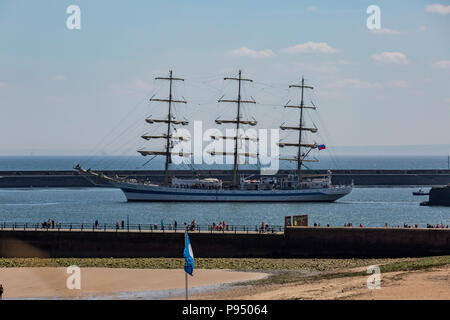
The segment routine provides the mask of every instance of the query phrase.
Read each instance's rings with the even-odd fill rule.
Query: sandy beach
[[[198,259],[197,263],[204,266],[195,270],[194,277],[189,277],[190,299],[195,300],[211,299],[224,300],[278,300],[359,299],[370,300],[435,299],[450,300],[450,271],[449,256],[413,259],[329,260],[306,259],[302,260],[220,259]],[[8,299],[156,299],[184,299],[185,274],[180,259],[87,259],[55,259],[1,259],[0,282],[5,289],[3,298]],[[70,275],[66,273],[65,265],[81,265],[81,290],[67,290],[66,283]],[[367,289],[367,266],[376,264],[382,266],[381,281],[381,289]],[[229,285],[238,282],[239,286]]]
[[[163,290],[184,289],[185,281],[185,274],[183,270],[142,269],[98,268],[81,268],[81,290],[69,290],[66,286],[67,279],[70,275],[66,273],[66,268],[0,268],[0,282],[4,288],[3,299],[41,298],[82,298],[93,296],[97,297],[108,296],[122,292],[163,291]],[[239,272],[227,270],[208,270],[196,269],[193,277],[189,277],[189,288],[202,287],[261,279],[268,275],[260,272]]]
[[[367,300],[404,300],[408,299],[417,300],[450,300],[450,264],[442,267],[428,270],[401,272],[393,272],[382,274],[381,284],[381,288],[369,290],[367,287],[367,276],[349,277],[345,277],[333,279],[325,279],[317,281],[303,283],[282,285],[278,284],[272,285],[250,286],[242,288],[233,288],[229,290],[216,292],[208,295],[198,295],[192,298],[199,299],[235,299],[239,300],[243,299],[254,300],[289,300],[344,299]],[[346,270],[349,271],[358,271],[363,270],[360,268]]]

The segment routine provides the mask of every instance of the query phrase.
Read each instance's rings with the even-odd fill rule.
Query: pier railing
[[[274,225],[245,225],[225,225],[224,229],[222,225],[211,225],[196,224],[192,227],[190,224],[184,225],[185,224],[175,226],[171,224],[153,224],[101,223],[61,223],[57,222],[53,223],[46,223],[0,222],[0,230],[46,231],[84,231],[99,232],[103,231],[130,232],[183,232],[186,230],[190,232],[232,233],[270,233],[283,232],[285,227]]]

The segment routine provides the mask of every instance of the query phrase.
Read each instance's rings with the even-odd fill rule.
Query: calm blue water
[[[422,207],[418,205],[428,197],[413,197],[412,192],[418,188],[357,188],[349,195],[334,203],[251,203],[247,204],[237,203],[128,203],[120,190],[102,189],[0,189],[0,221],[33,223],[51,219],[63,223],[84,223],[91,224],[97,219],[102,223],[113,223],[130,218],[131,224],[159,224],[162,218],[167,225],[176,219],[180,224],[194,220],[202,225],[225,220],[229,224],[259,225],[263,222],[275,225],[283,225],[285,215],[309,214],[311,224],[315,223],[338,225],[351,222],[354,226],[362,223],[366,226],[403,225],[404,223],[421,225],[442,223],[450,225],[450,207]],[[162,169],[162,161],[158,159],[142,168],[147,159],[140,157],[30,157],[0,157],[0,170],[70,170],[76,163],[81,163],[86,167],[102,169]],[[322,157],[320,163],[313,168],[349,169],[447,169],[447,157],[419,157],[391,156],[387,157],[365,156],[354,157],[340,157],[336,160],[329,157]],[[189,168],[183,165],[182,169]]]
[[[82,164],[82,167],[103,170],[126,169],[132,170],[143,169],[141,170],[163,169],[164,165],[163,159],[157,158],[147,164],[148,158],[132,156],[106,156],[102,157],[98,156],[91,157],[75,156],[5,156],[0,156],[0,171],[23,170],[70,170],[77,164]],[[307,164],[310,169],[448,169],[448,161],[446,156],[346,156],[332,157],[324,155],[319,158],[320,162]],[[284,168],[295,168],[295,164],[284,161],[279,164]],[[218,167],[203,165],[195,165],[195,169],[213,169]],[[241,165],[241,169],[257,169],[256,165]],[[172,169],[190,169],[189,165],[181,165]],[[231,169],[233,166],[221,165],[219,169]]]
[[[226,203],[128,203],[120,190],[114,189],[0,189],[0,221],[33,223],[51,219],[63,223],[81,223],[92,224],[97,218],[100,224],[126,220],[128,214],[131,224],[159,224],[162,219],[167,225],[176,219],[179,225],[194,220],[201,225],[224,220],[229,224],[259,225],[263,222],[275,225],[283,225],[285,215],[309,214],[309,224],[318,223],[339,226],[351,222],[355,226],[362,222],[364,226],[384,226],[385,222],[390,225],[417,224],[424,227],[427,223],[434,224],[450,224],[450,207],[422,207],[418,205],[428,197],[412,197],[412,191],[418,188],[355,188],[351,194],[334,203]]]

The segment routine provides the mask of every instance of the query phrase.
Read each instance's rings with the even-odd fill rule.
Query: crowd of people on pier
[[[45,229],[51,229],[60,228],[61,224],[57,222],[53,221],[55,220],[48,219],[48,221],[45,221],[41,223],[42,228]]]
[[[184,222],[184,228],[178,228],[178,224],[176,220],[174,220],[173,225],[171,222],[167,227],[162,219],[159,225],[155,224],[150,226],[151,230],[159,230],[163,231],[167,230],[172,231],[182,230],[191,231],[202,231],[200,230],[209,231],[215,231],[219,232],[232,231],[252,231],[261,233],[268,232],[273,232],[276,230],[274,228],[269,226],[269,224],[262,222],[259,228],[256,224],[254,227],[248,226],[234,226],[228,224],[224,221],[217,222],[212,222],[210,225],[201,227],[194,219],[191,223]],[[115,228],[120,229],[118,221]],[[123,220],[121,229],[124,229]]]
[[[441,223],[440,225],[436,224],[438,225],[433,225],[427,224],[427,228],[436,229],[445,229],[443,228],[447,229],[449,228],[449,227],[448,223],[444,228],[444,225]]]
[[[385,223],[384,227],[387,228],[401,228],[416,229],[420,228],[418,224],[410,225],[406,223],[403,224],[403,226],[398,225],[394,226],[389,226],[389,224]],[[440,224],[433,225],[431,224],[427,224],[426,227],[428,229],[449,229],[449,224],[445,225],[442,223]],[[344,223],[343,227],[353,227],[353,223]],[[321,227],[321,223],[314,223],[313,226],[316,227]],[[359,225],[360,229],[364,227],[362,223],[360,223]],[[331,225],[327,223],[326,227],[331,227]]]
[[[230,229],[230,225],[226,224],[225,221],[222,221],[218,223],[213,222],[210,231],[238,231],[236,226],[231,226],[231,230]],[[253,231],[261,233],[268,232],[273,232],[273,228],[269,228],[269,224],[262,222],[260,227],[256,226],[254,230],[249,227],[243,225],[240,231]]]
[[[179,228],[178,224],[176,220],[166,226],[162,218],[159,224],[152,224],[145,227],[151,230],[159,230],[163,231],[167,230],[174,231],[180,230],[193,231],[215,231],[219,232],[232,231],[249,231],[262,233],[273,232],[277,230],[281,232],[281,227],[270,227],[268,223],[262,222],[260,226],[256,225],[250,226],[243,226],[230,225],[223,221],[218,222],[220,223],[212,222],[210,225],[201,227],[194,219],[191,223],[184,222],[183,228]],[[41,227],[44,229],[61,229],[62,224],[49,219],[41,223]],[[386,222],[384,226],[386,228],[401,228],[414,229],[425,228],[424,226],[420,226],[417,224],[412,224],[412,225],[405,223],[402,225],[390,225]],[[426,224],[427,229],[449,229],[449,225],[441,223],[439,224]],[[115,230],[123,230],[129,227],[127,221],[127,226],[125,226],[125,220],[116,221],[115,226]],[[319,223],[314,222],[312,227],[333,227],[329,224],[323,225]],[[354,226],[352,222],[343,223],[343,227],[353,228]],[[92,226],[95,230],[99,228],[99,221],[96,219]],[[355,227],[363,228],[365,226],[361,223]],[[142,225],[138,225],[140,231]],[[105,230],[107,227],[105,224],[104,226]],[[72,225],[69,226],[72,230]]]
[[[213,231],[229,231],[229,225],[226,224],[225,221],[222,221],[217,224],[214,222],[212,223],[212,227],[211,225]]]

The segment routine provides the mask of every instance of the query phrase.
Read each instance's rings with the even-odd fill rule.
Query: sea
[[[83,223],[91,226],[96,219],[101,223],[114,224],[118,221],[127,221],[131,224],[172,224],[175,220],[179,225],[193,221],[201,225],[209,225],[223,221],[230,225],[260,226],[262,222],[271,225],[284,225],[284,216],[308,215],[310,225],[315,224],[341,226],[350,222],[354,226],[383,227],[386,223],[390,226],[417,225],[424,227],[428,224],[439,224],[450,225],[450,207],[421,207],[420,203],[428,198],[423,196],[413,196],[412,192],[421,188],[428,191],[429,187],[411,186],[406,187],[357,187],[348,195],[332,203],[149,203],[128,203],[120,190],[99,188],[48,188],[0,189],[0,222],[40,223],[49,219],[62,223]],[[143,165],[143,158],[133,157],[46,157],[28,156],[26,157],[0,157],[0,171],[33,170],[69,170],[77,163],[96,169],[141,169],[146,170],[161,169],[162,161]],[[322,169],[447,169],[447,157],[388,156],[347,156],[337,158],[322,158],[320,164],[313,168]]]

